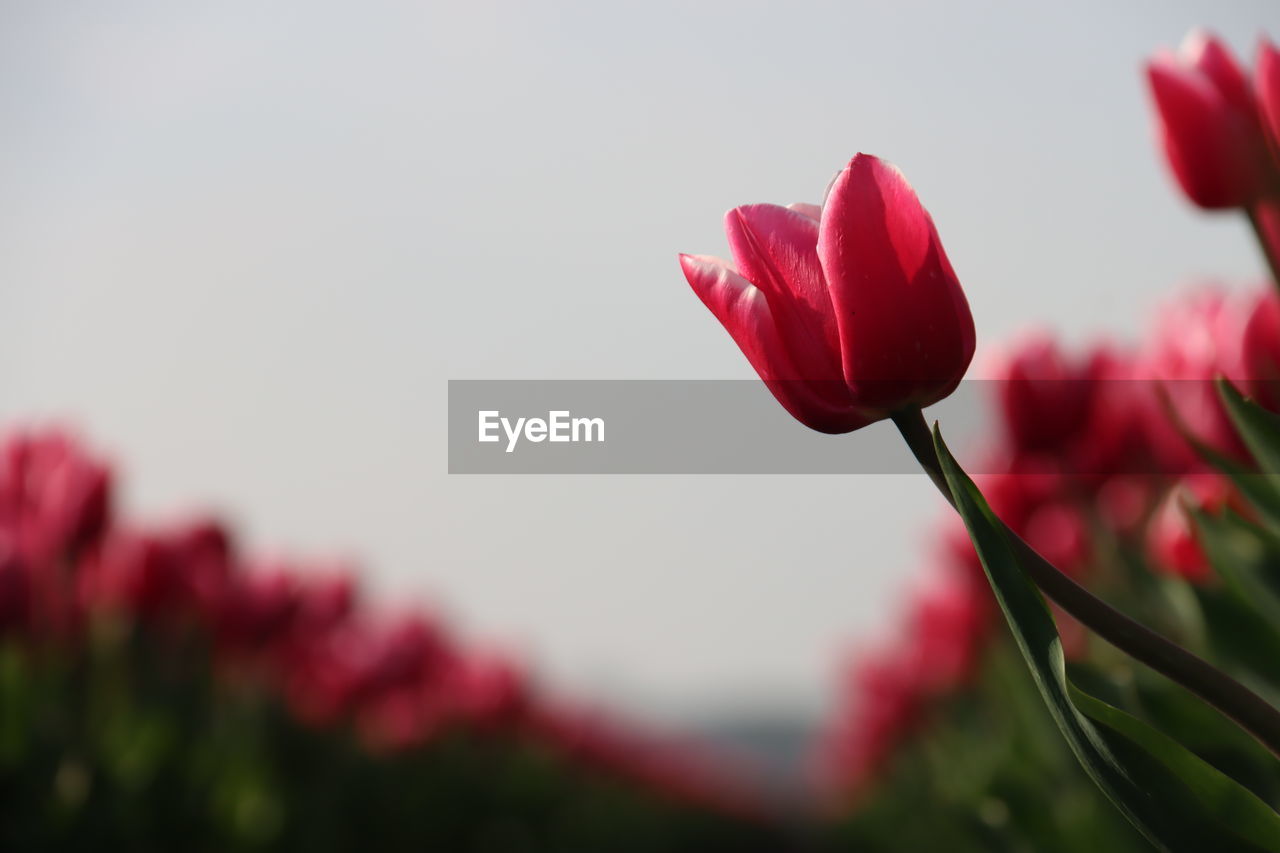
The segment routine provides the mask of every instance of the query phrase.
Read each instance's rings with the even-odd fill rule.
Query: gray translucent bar
[[[762,382],[749,380],[453,380],[448,385],[449,472],[453,474],[900,474],[920,471],[892,424],[886,420],[846,435],[824,435],[801,425],[782,408]],[[1196,381],[1158,382],[1114,380],[1083,382],[1034,382],[1040,400],[1097,399],[1099,407],[1135,404],[1168,435],[1166,400],[1176,401],[1176,410],[1189,425],[1224,422],[1213,383]],[[950,397],[926,411],[927,419],[940,421],[948,444],[972,473],[977,474],[997,456],[981,451],[1000,443],[995,402],[1010,388],[997,381],[966,380]],[[1153,473],[1144,453],[1133,455],[1133,471],[1117,471],[1112,462],[1107,473]],[[1065,469],[1085,464],[1064,456],[1055,460]],[[1062,417],[1062,407],[1048,405],[1044,418]]]

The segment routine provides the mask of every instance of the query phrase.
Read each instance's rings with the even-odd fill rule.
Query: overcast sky
[[[929,208],[969,296],[983,348],[1029,326],[1051,326],[1074,340],[1139,334],[1152,307],[1198,276],[1245,283],[1262,269],[1241,221],[1198,215],[1182,201],[1155,155],[1140,67],[1144,56],[1205,22],[1251,56],[1260,29],[1280,30],[1273,2],[886,3],[492,2],[306,3],[0,3],[0,413],[7,421],[52,418],[72,423],[123,467],[130,511],[153,519],[204,506],[234,518],[253,549],[357,558],[382,602],[419,602],[448,615],[467,636],[515,648],[557,685],[652,715],[701,713],[739,701],[814,711],[828,701],[839,651],[884,629],[929,553],[923,527],[943,511],[924,477],[624,477],[468,478],[446,474],[445,397],[447,378],[749,378],[747,362],[682,280],[676,252],[726,254],[720,216],[736,203],[818,201],[830,177],[857,150],[897,162]],[[860,437],[832,438],[833,455]]]

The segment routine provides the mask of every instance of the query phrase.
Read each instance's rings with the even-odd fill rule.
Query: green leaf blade
[[[1247,398],[1226,379],[1221,378],[1217,380],[1219,394],[1237,431],[1262,471],[1274,484],[1276,475],[1280,475],[1280,417]]]
[[[1044,599],[1018,563],[1004,527],[968,476],[960,469],[935,427],[934,440],[942,470],[1001,608],[1050,713],[1086,772],[1125,816],[1157,847],[1171,851],[1280,850],[1280,816],[1252,793],[1162,733],[1073,687],[1067,678],[1060,637]]]

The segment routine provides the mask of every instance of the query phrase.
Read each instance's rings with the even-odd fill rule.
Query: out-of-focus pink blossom
[[[1044,333],[1035,333],[1016,343],[1006,355],[995,374],[997,396],[1002,423],[1009,438],[1007,450],[1016,454],[1061,453],[1079,441],[1090,417],[1097,384],[1087,361],[1078,362],[1064,353],[1053,338]]]
[[[1187,506],[1193,506],[1206,513],[1215,514],[1230,506],[1241,510],[1243,506],[1231,483],[1224,477],[1214,474],[1201,474],[1184,478],[1179,487],[1170,491],[1154,516],[1148,534],[1148,551],[1154,570],[1198,584],[1208,582],[1213,576],[1213,570],[1203,550],[1193,523],[1187,512]]]
[[[221,615],[220,638],[224,646],[231,649],[259,653],[287,637],[299,608],[300,600],[298,579],[292,572],[281,566],[269,566],[261,568],[247,567],[245,572],[233,580],[224,599]]]
[[[506,657],[494,655],[475,655],[462,661],[458,668],[454,688],[458,710],[469,724],[484,730],[514,729],[519,726],[531,701],[529,684],[522,669]]]
[[[1276,193],[1280,179],[1266,137],[1251,83],[1228,48],[1216,37],[1202,31],[1192,31],[1177,52],[1162,51],[1147,64],[1147,75],[1159,122],[1159,134],[1169,165],[1187,196],[1198,205],[1207,209],[1248,208],[1265,196]],[[1271,69],[1272,58],[1264,51],[1265,70],[1260,68],[1260,80],[1270,86],[1271,74],[1261,74]]]
[[[80,567],[79,592],[85,606],[90,609],[104,608],[128,613],[143,619],[156,619],[176,609],[179,565],[156,537],[141,533],[119,532],[111,535],[87,562]]]
[[[1147,431],[1160,463],[1170,474],[1202,470],[1206,464],[1170,418],[1170,408],[1184,429],[1198,440],[1228,455],[1245,458],[1244,448],[1222,404],[1214,380],[1221,375],[1233,378],[1241,373],[1240,345],[1247,319],[1241,302],[1218,289],[1204,288],[1163,307],[1143,357],[1141,370],[1152,380],[1152,401],[1147,420]]]
[[[1249,307],[1241,344],[1241,363],[1239,379],[1244,392],[1253,397],[1263,406],[1275,412],[1280,412],[1280,298],[1273,287],[1264,287],[1256,296]]]
[[[19,588],[28,599],[20,608],[34,633],[47,638],[69,639],[78,629],[79,615],[69,585],[77,561],[101,537],[111,518],[110,479],[107,467],[84,453],[67,434],[55,430],[14,433],[0,444],[0,530],[13,561],[10,591],[17,596]]]
[[[973,683],[992,623],[995,602],[985,584],[979,585],[968,567],[958,564],[931,574],[911,599],[901,633],[886,645],[859,653],[848,667],[835,725],[822,737],[818,759],[821,784],[838,798],[856,798],[883,774],[900,746],[925,723],[935,702]]]
[[[1080,502],[1066,499],[1058,499],[1046,503],[1036,509],[1026,521],[1024,537],[1028,543],[1058,569],[1074,577],[1081,578],[1087,570],[1092,553],[1092,537]]]
[[[1096,489],[1113,477],[1157,474],[1163,470],[1151,446],[1148,429],[1155,405],[1151,394],[1152,381],[1134,354],[1113,344],[1103,343],[1094,346],[1089,352],[1087,374],[1094,388],[1093,403],[1072,463],[1073,470]]]
[[[1149,516],[1157,494],[1157,488],[1161,481],[1153,475],[1136,474],[1109,478],[1099,489],[1096,496],[1095,506],[1100,522],[1120,539],[1132,539],[1140,534]]]
[[[417,749],[451,727],[467,727],[485,738],[534,739],[567,757],[596,753],[596,767],[658,795],[742,816],[761,802],[743,777],[697,760],[690,749],[657,743],[616,727],[582,733],[579,740],[591,744],[573,751],[573,739],[549,737],[550,727],[529,724],[546,701],[534,691],[527,676],[506,657],[464,651],[437,621],[412,613],[390,620],[373,616],[359,601],[353,576],[346,568],[241,559],[225,526],[204,518],[169,526],[122,526],[112,517],[109,469],[61,432],[20,433],[0,442],[0,636],[35,643],[55,643],[71,652],[108,634],[78,630],[87,622],[110,618],[163,644],[170,632],[203,633],[213,642],[216,670],[232,688],[276,691],[299,721],[314,726],[350,726],[372,751]]]
[[[1048,502],[1061,499],[1070,493],[1071,481],[1062,471],[1058,460],[1045,456],[1010,457],[1003,465],[993,463],[988,467],[991,472],[975,478],[983,494],[997,516],[1017,534],[1025,535],[1028,523],[1037,510]]]

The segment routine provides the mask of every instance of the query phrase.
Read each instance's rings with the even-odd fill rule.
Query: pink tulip
[[[1245,509],[1229,481],[1219,475],[1201,474],[1185,478],[1179,487],[1170,492],[1155,514],[1148,532],[1148,551],[1156,571],[1181,578],[1196,584],[1205,583],[1213,577],[1213,570],[1200,544],[1195,527],[1186,509],[1190,505],[1208,513],[1218,513],[1229,506],[1241,511]]]
[[[952,393],[970,363],[975,347],[974,325],[965,296],[942,248],[933,222],[898,169],[872,156],[858,154],[836,178],[821,209],[808,205],[749,205],[729,211],[725,227],[737,266],[713,257],[681,255],[681,265],[693,289],[731,335],[780,403],[797,419],[816,430],[829,433],[849,432],[905,408],[928,405]]]
[[[1251,84],[1228,48],[1210,34],[1193,30],[1176,53],[1162,51],[1147,64],[1147,76],[1157,110],[1161,140],[1171,168],[1187,196],[1197,205],[1209,209],[1243,208],[1276,191],[1280,176],[1270,153]]]
[[[223,642],[231,649],[241,652],[261,654],[276,651],[279,644],[287,645],[300,605],[299,582],[293,574],[283,567],[275,566],[247,573],[238,578],[229,590],[223,605],[220,625]]]
[[[1156,478],[1150,476],[1136,475],[1111,477],[1099,488],[1096,498],[1096,508],[1099,519],[1111,532],[1128,540],[1140,535],[1154,501]]]
[[[356,602],[356,587],[353,579],[347,572],[339,570],[323,573],[311,570],[314,577],[308,577],[303,584],[298,619],[300,630],[311,635],[318,635],[333,630],[354,613]]]
[[[90,457],[66,434],[51,430],[13,435],[5,442],[0,460],[0,523],[12,532],[25,559],[34,564],[71,559],[99,537],[111,519],[111,483],[109,470],[97,460]]]
[[[455,681],[456,703],[462,716],[471,724],[484,731],[514,728],[530,704],[530,689],[523,671],[510,660],[500,656],[473,656],[458,667]]]
[[[1154,405],[1148,377],[1142,375],[1133,354],[1106,343],[1094,347],[1089,356],[1087,374],[1093,387],[1093,402],[1076,453],[1074,468],[1092,487],[1102,488],[1112,477],[1156,473],[1160,468],[1151,451],[1148,427]]]
[[[1092,375],[1090,363],[1080,363],[1068,357],[1052,337],[1042,333],[1025,338],[1013,348],[997,371],[996,391],[1004,426],[1015,452],[1062,452],[1078,440],[1090,414],[1097,383]]]
[[[1036,508],[1026,521],[1024,537],[1030,545],[1056,567],[1067,574],[1079,578],[1087,570],[1092,552],[1092,541],[1086,519],[1080,506],[1068,500],[1059,498]]]
[[[1167,472],[1176,474],[1199,470],[1206,464],[1185,439],[1170,416],[1170,408],[1182,427],[1197,439],[1223,452],[1244,459],[1245,450],[1220,400],[1214,380],[1219,374],[1232,378],[1240,375],[1240,344],[1246,320],[1244,305],[1219,290],[1207,287],[1166,306],[1160,313],[1139,370],[1152,381],[1144,426],[1157,458]]]
[[[1260,292],[1249,307],[1241,344],[1241,360],[1240,377],[1243,391],[1253,397],[1262,405],[1274,412],[1280,412],[1280,298],[1274,289],[1268,287]]]

